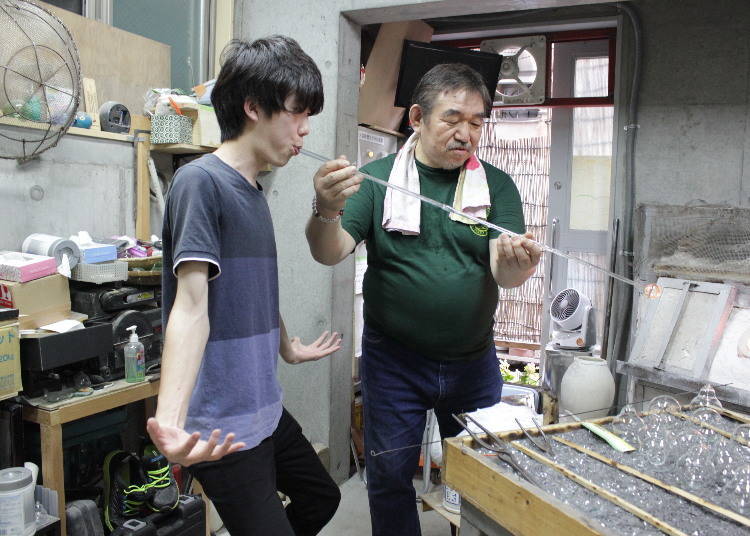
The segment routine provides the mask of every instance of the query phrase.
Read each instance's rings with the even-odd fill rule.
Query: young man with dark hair
[[[315,210],[307,226],[307,237],[313,257],[323,264],[336,264],[352,252],[357,243],[367,240],[368,265],[363,284],[365,321],[360,369],[363,395],[366,467],[373,536],[418,536],[420,531],[412,479],[418,466],[419,452],[427,410],[434,409],[443,438],[455,435],[461,428],[450,416],[497,404],[503,387],[493,340],[493,318],[498,302],[498,285],[508,289],[523,284],[535,271],[542,252],[528,234],[513,240],[467,218],[446,213],[403,194],[357,177],[355,169],[342,159],[323,164],[315,176]],[[415,132],[398,153],[370,163],[361,170],[521,234],[525,231],[521,199],[511,177],[473,155],[492,104],[482,76],[463,64],[437,65],[424,76],[415,90],[409,118]]]
[[[163,304],[166,332],[157,412],[146,426],[155,445],[170,461],[185,466],[199,480],[232,536],[255,535],[314,535],[332,518],[340,500],[339,492],[294,418],[282,406],[282,392],[276,376],[278,354],[289,364],[317,360],[340,349],[340,336],[325,333],[310,346],[288,336],[280,315],[276,248],[270,211],[256,176],[266,165],[283,166],[302,149],[303,139],[310,132],[309,117],[323,108],[323,91],[320,73],[312,59],[290,38],[274,36],[252,42],[234,41],[225,52],[222,67],[211,96],[223,136],[219,149],[178,169],[166,200],[163,234],[164,251]],[[292,499],[285,510],[276,490]],[[221,430],[228,432],[221,442]]]

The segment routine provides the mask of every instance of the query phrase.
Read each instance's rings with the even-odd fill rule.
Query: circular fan
[[[550,306],[550,313],[553,320],[562,330],[571,330],[578,329],[582,324],[584,320],[585,310],[590,307],[590,301],[588,297],[579,293],[576,289],[569,288],[558,293],[553,300]]]
[[[58,18],[39,6],[24,0],[0,0],[0,157],[27,160],[56,145],[73,122],[80,98],[80,66],[77,49],[69,31]]]
[[[537,64],[532,54],[527,50],[527,46],[521,47],[511,47],[503,50],[499,53],[503,56],[501,66],[499,80],[497,85],[496,96],[503,100],[503,97],[516,97],[526,95],[530,93],[530,89],[537,77]]]

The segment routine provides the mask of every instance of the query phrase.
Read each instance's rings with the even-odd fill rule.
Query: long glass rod
[[[422,195],[397,185],[365,173],[358,172],[367,179],[388,188],[391,188],[404,194],[418,199],[423,202],[443,210],[449,213],[453,213],[461,216],[499,232],[507,234],[512,237],[522,237],[519,234],[482,219],[466,213],[451,206],[444,204]],[[635,281],[600,267],[594,264],[576,257],[560,250],[551,247],[536,241],[531,240],[544,251],[583,265],[600,272],[608,276],[634,287],[640,287]],[[300,153],[322,162],[327,162],[334,159],[330,159],[306,149],[301,149]]]

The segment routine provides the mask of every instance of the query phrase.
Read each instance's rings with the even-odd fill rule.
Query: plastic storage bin
[[[120,261],[107,262],[94,264],[86,263],[79,263],[72,271],[72,279],[78,281],[100,284],[109,282],[124,281],[128,280],[128,263]]]
[[[21,467],[15,467],[0,470],[0,534],[31,536],[35,531],[34,496],[34,485],[32,473],[29,469]]]

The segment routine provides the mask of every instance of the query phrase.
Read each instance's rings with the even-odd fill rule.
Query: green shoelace
[[[135,515],[140,513],[145,501],[141,499],[130,498],[131,494],[141,493],[143,494],[147,493],[148,485],[139,486],[131,485],[124,490],[123,515],[128,516]]]
[[[170,469],[169,465],[165,465],[167,466],[161,468],[148,471],[147,472],[150,482],[144,487],[150,488],[148,487],[163,488],[170,486]]]

